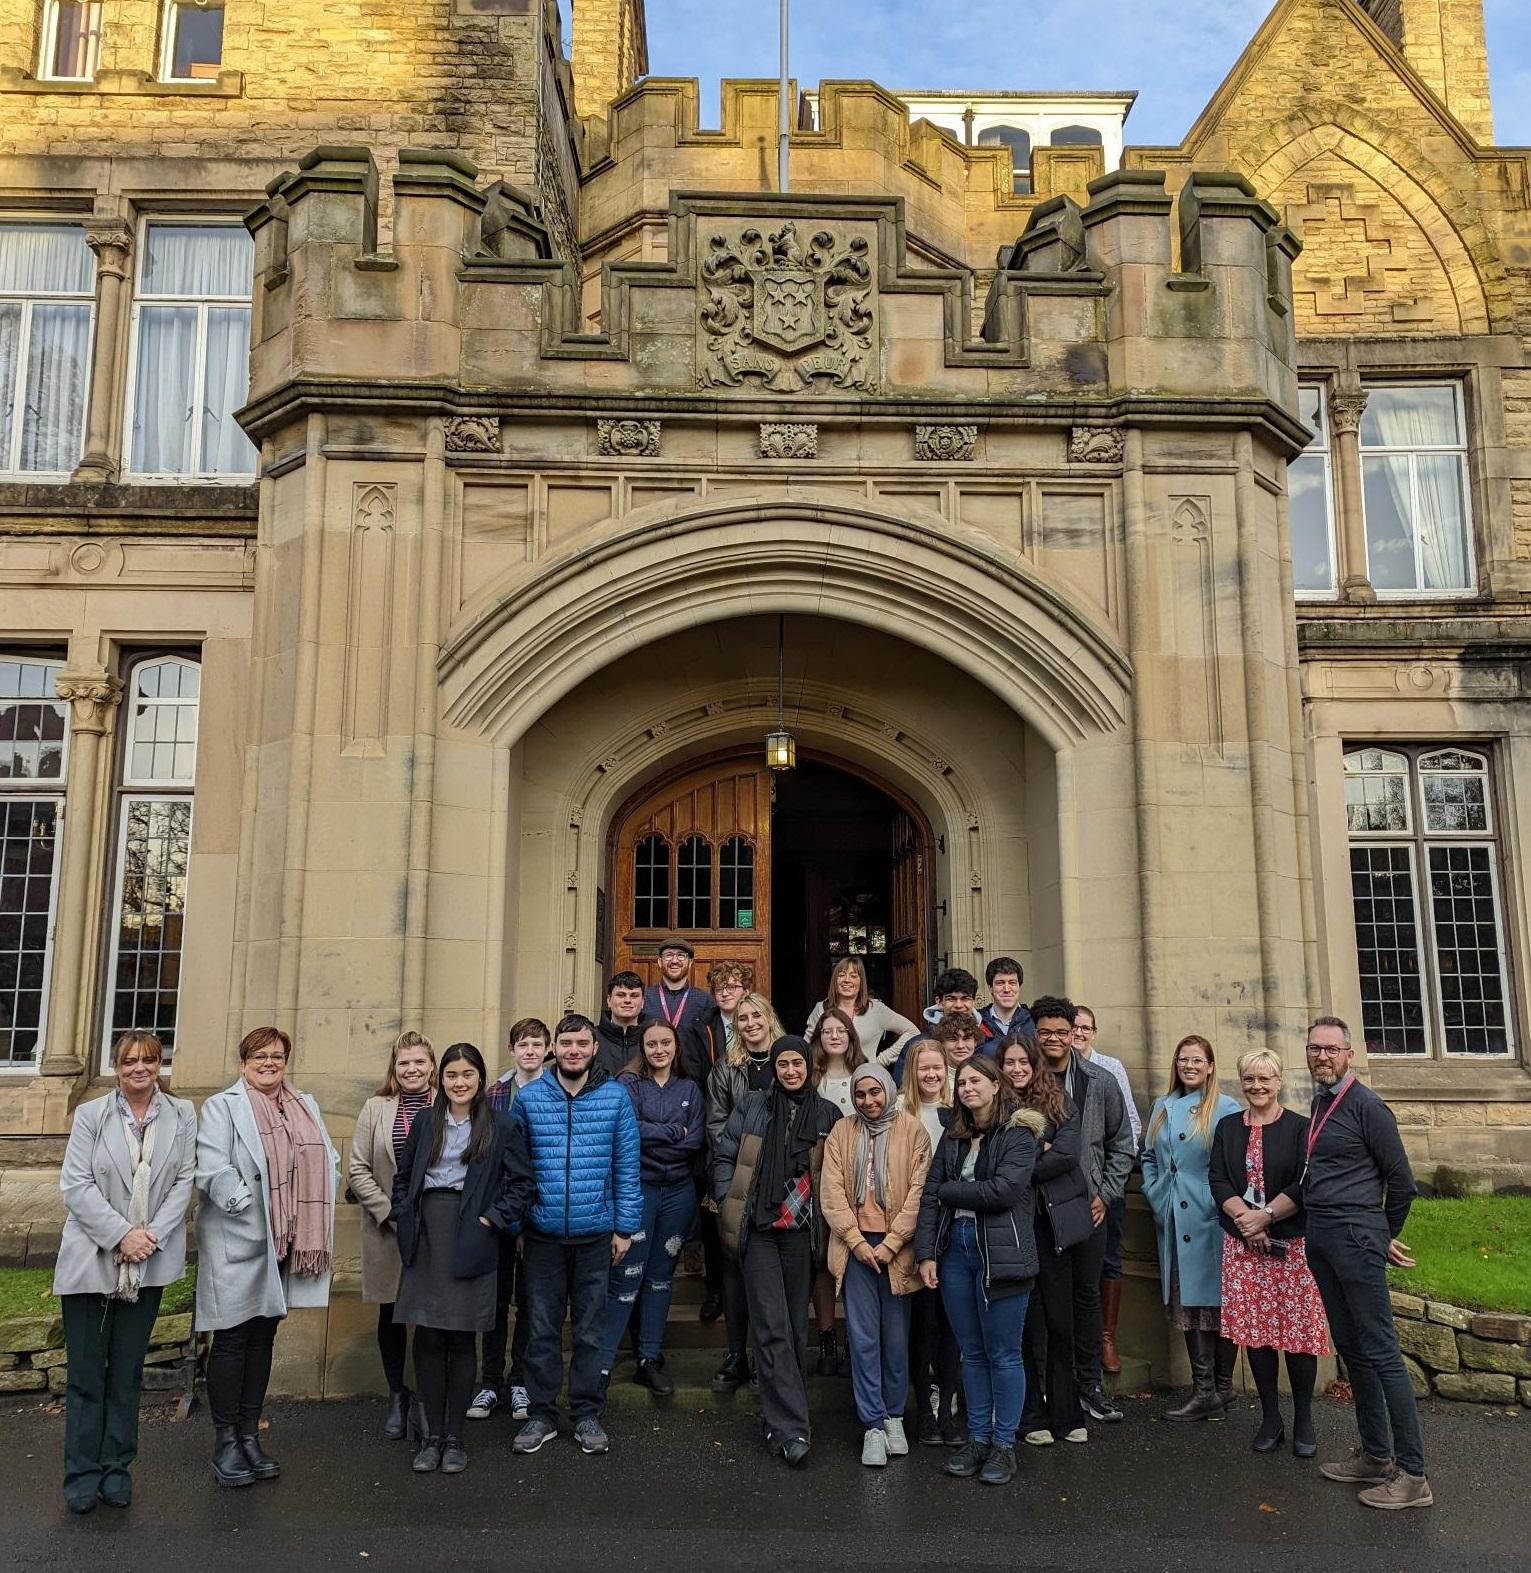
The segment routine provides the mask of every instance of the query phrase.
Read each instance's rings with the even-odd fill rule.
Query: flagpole
[[[789,190],[790,95],[789,86],[789,0],[779,0],[779,74],[780,80],[778,158],[778,190],[783,193]]]

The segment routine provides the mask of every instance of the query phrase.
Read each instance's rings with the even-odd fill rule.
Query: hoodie
[[[632,1026],[624,1028],[613,1021],[609,1009],[602,1012],[597,1028],[597,1048],[595,1064],[611,1078],[618,1077],[639,1053],[642,1016]]]

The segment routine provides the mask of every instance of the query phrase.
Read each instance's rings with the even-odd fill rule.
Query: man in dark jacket
[[[1090,1194],[1094,1228],[1090,1237],[1068,1254],[1074,1277],[1074,1329],[1076,1382],[1081,1404],[1090,1418],[1102,1422],[1121,1421],[1123,1413],[1104,1391],[1102,1377],[1102,1310],[1099,1284],[1106,1250],[1106,1223],[1109,1205],[1124,1194],[1134,1155],[1131,1127],[1122,1093],[1113,1077],[1073,1052],[1073,1036],[1076,1008],[1069,1000],[1045,996],[1032,1003],[1031,1012],[1040,1052],[1063,1086],[1071,1110],[1077,1111],[1082,1137],[1080,1156]]]
[[[1032,1017],[1029,1009],[1021,1000],[1024,972],[1020,962],[1009,956],[999,956],[990,961],[985,969],[985,980],[991,996],[991,1001],[978,1012],[979,1019],[991,1044],[998,1045],[1013,1031],[1032,1028]]]
[[[1350,1032],[1343,1019],[1319,1017],[1307,1031],[1306,1054],[1316,1093],[1310,1118],[1303,1183],[1307,1258],[1322,1297],[1335,1344],[1350,1379],[1361,1445],[1345,1460],[1320,1466],[1326,1479],[1363,1486],[1358,1500],[1369,1507],[1392,1510],[1429,1507],[1434,1497],[1425,1470],[1417,1406],[1394,1326],[1387,1266],[1413,1267],[1414,1260],[1400,1239],[1417,1187],[1393,1116],[1379,1095],[1355,1079]]]
[[[598,1039],[595,1066],[611,1077],[617,1077],[638,1054],[641,1024],[644,1017],[644,986],[641,977],[633,971],[623,971],[614,975],[608,983],[605,1008],[597,1026]]]
[[[702,1081],[726,1051],[726,1028],[716,1001],[707,990],[689,985],[695,951],[689,941],[679,936],[671,936],[662,941],[659,953],[660,980],[647,989],[643,998],[643,1016],[667,1021],[675,1029],[680,1046],[682,1064],[691,1067],[684,1073]]]
[[[557,1399],[564,1380],[562,1333],[566,1310],[573,1322],[568,1396],[576,1440],[585,1453],[606,1453],[609,1443],[600,1421],[605,1395],[600,1373],[609,1269],[622,1260],[642,1222],[639,1133],[631,1102],[621,1084],[593,1068],[596,1044],[595,1026],[583,1015],[570,1014],[557,1023],[554,1039],[555,1070],[530,1083],[517,1097],[510,1116],[526,1130],[537,1194],[528,1214],[523,1249],[531,1327],[525,1361],[531,1415],[513,1443],[514,1452],[533,1453],[557,1433]]]

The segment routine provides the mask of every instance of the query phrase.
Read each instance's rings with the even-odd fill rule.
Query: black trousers
[[[809,1300],[814,1272],[812,1229],[780,1230],[754,1227],[747,1236],[742,1266],[760,1383],[763,1418],[769,1439],[782,1442],[810,1436],[806,1378],[806,1348]]]
[[[471,1401],[476,1370],[476,1339],[473,1331],[445,1330],[420,1325],[415,1327],[414,1352],[416,1383],[425,1412],[428,1433],[433,1436],[461,1438],[464,1434],[467,1410]]]
[[[408,1326],[393,1321],[394,1304],[390,1302],[378,1306],[377,1341],[389,1393],[405,1391],[406,1383],[405,1375],[408,1350]]]
[[[517,1242],[502,1235],[500,1239],[495,1320],[493,1328],[482,1336],[481,1386],[501,1394],[506,1387],[526,1386],[524,1363],[530,1328],[526,1296],[526,1277],[524,1264],[518,1256]],[[514,1331],[510,1326],[510,1311],[513,1303],[515,1308]],[[510,1366],[507,1374],[505,1361],[508,1342],[510,1353]]]
[[[98,1490],[121,1487],[138,1452],[139,1411],[143,1365],[163,1292],[162,1287],[141,1288],[135,1303],[89,1293],[63,1295],[62,1304],[67,1360],[64,1441],[64,1494],[69,1501],[93,1499]]]
[[[564,1373],[562,1337],[566,1312],[573,1323],[568,1388],[569,1407],[576,1426],[582,1418],[598,1418],[602,1409],[601,1372],[612,1236],[604,1235],[587,1240],[568,1241],[528,1234],[523,1241],[522,1266],[526,1276],[530,1329],[525,1358],[530,1417],[556,1425]]]
[[[1064,1253],[1072,1274],[1073,1294],[1073,1356],[1076,1387],[1082,1392],[1100,1388],[1102,1381],[1102,1319],[1100,1283],[1108,1242],[1108,1225],[1103,1221],[1085,1241]]]
[[[1036,1285],[1028,1303],[1023,1345],[1027,1397],[1021,1430],[1049,1430],[1058,1440],[1083,1423],[1075,1377],[1074,1303],[1075,1279],[1071,1250],[1058,1254],[1046,1209],[1037,1210],[1035,1230],[1039,1269]]]
[[[921,1288],[912,1295],[911,1316],[911,1381],[914,1387],[917,1413],[923,1415],[929,1411],[932,1390],[937,1396],[937,1415],[941,1420],[960,1415],[963,1409],[960,1350],[947,1318],[940,1291]]]
[[[698,1202],[698,1230],[703,1249],[706,1294],[721,1296],[727,1257],[721,1239],[718,1216],[706,1203],[709,1192],[707,1176],[699,1175],[694,1179]]]
[[[233,1327],[215,1330],[206,1368],[206,1387],[213,1425],[235,1427],[241,1435],[254,1434],[262,1411],[271,1370],[274,1341],[281,1317],[254,1317]]]

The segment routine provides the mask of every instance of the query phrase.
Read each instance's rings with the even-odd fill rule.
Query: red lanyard
[[[680,1001],[675,1014],[671,1016],[667,1002],[668,991],[661,982],[659,990],[659,995],[662,1012],[668,1024],[677,1031],[688,1000],[689,988],[681,990]]]
[[[1311,1121],[1306,1144],[1305,1160],[1309,1165],[1317,1141],[1328,1121],[1355,1083],[1353,1076],[1341,1092],[1335,1096],[1321,1118],[1316,1118]]]

